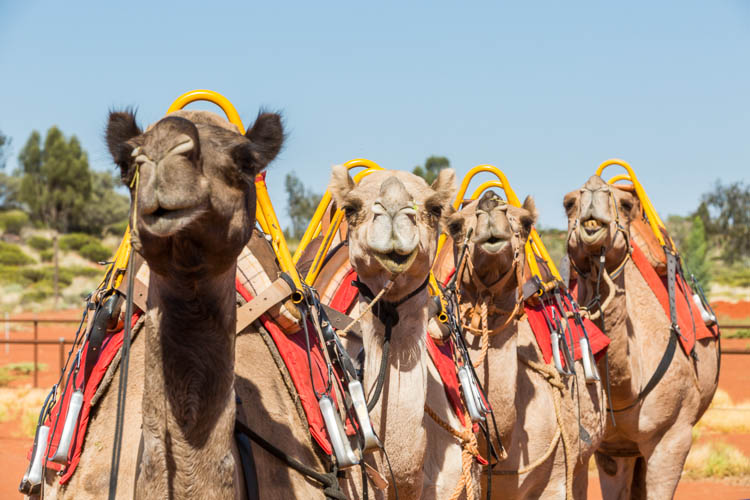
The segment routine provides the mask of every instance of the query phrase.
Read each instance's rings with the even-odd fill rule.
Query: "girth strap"
[[[610,412],[615,413],[625,411],[634,407],[648,395],[655,387],[662,378],[670,365],[676,349],[677,339],[677,334],[675,330],[670,330],[670,336],[668,344],[664,353],[654,373],[644,388],[640,392],[638,396],[634,402],[623,408],[617,409],[608,409]]]

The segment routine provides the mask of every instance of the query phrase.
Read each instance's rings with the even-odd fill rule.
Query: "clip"
[[[594,359],[588,340],[586,336],[582,336],[579,341],[579,343],[584,371],[585,379],[587,383],[593,383],[601,380]]]
[[[41,484],[44,455],[46,451],[47,447],[50,428],[46,425],[43,425],[38,428],[36,443],[30,468],[27,474],[23,476],[22,487],[25,487],[24,483],[28,483],[31,487]]]
[[[67,465],[67,460],[70,446],[83,402],[83,391],[80,389],[76,389],[71,396],[65,421],[59,444],[54,455],[50,460],[56,463]]]

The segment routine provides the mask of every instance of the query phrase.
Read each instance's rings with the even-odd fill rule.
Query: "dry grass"
[[[743,455],[741,451],[730,445],[723,443],[708,443],[694,447],[690,452],[686,461],[684,471],[685,476],[693,479],[739,477],[750,475],[750,459]]]
[[[718,389],[709,408],[698,423],[696,429],[700,432],[702,428],[707,428],[713,431],[725,433],[742,432],[750,432],[750,401],[745,401],[735,404],[726,391]]]
[[[0,422],[6,422],[17,419],[20,419],[21,435],[33,438],[38,418],[39,412],[47,394],[47,390],[43,389],[33,389],[29,387],[22,388],[0,388]]]

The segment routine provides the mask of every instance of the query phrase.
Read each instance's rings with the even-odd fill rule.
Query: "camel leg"
[[[578,463],[575,468],[574,472],[572,490],[574,499],[587,499],[588,477],[588,460],[583,464]]]
[[[651,453],[643,453],[646,458],[645,474],[638,474],[637,479],[645,480],[645,485],[634,485],[634,489],[638,491],[645,491],[645,498],[652,499],[664,499],[673,497],[683,469],[684,464],[690,449],[692,442],[691,426],[678,423],[669,428],[654,447]]]
[[[603,498],[605,500],[625,500],[631,498],[631,487],[636,460],[636,457],[612,457],[598,451],[594,454],[599,474],[599,480]]]

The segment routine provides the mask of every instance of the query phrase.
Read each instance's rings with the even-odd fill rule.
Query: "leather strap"
[[[284,300],[291,295],[292,290],[287,282],[284,278],[279,278],[266,288],[252,300],[237,309],[237,323],[236,332],[239,333],[272,307]]]
[[[331,325],[338,331],[343,330],[351,324],[355,319],[325,304],[320,304],[325,312]],[[347,336],[353,335],[361,340],[362,335],[359,323],[357,323],[351,327],[347,333]]]

